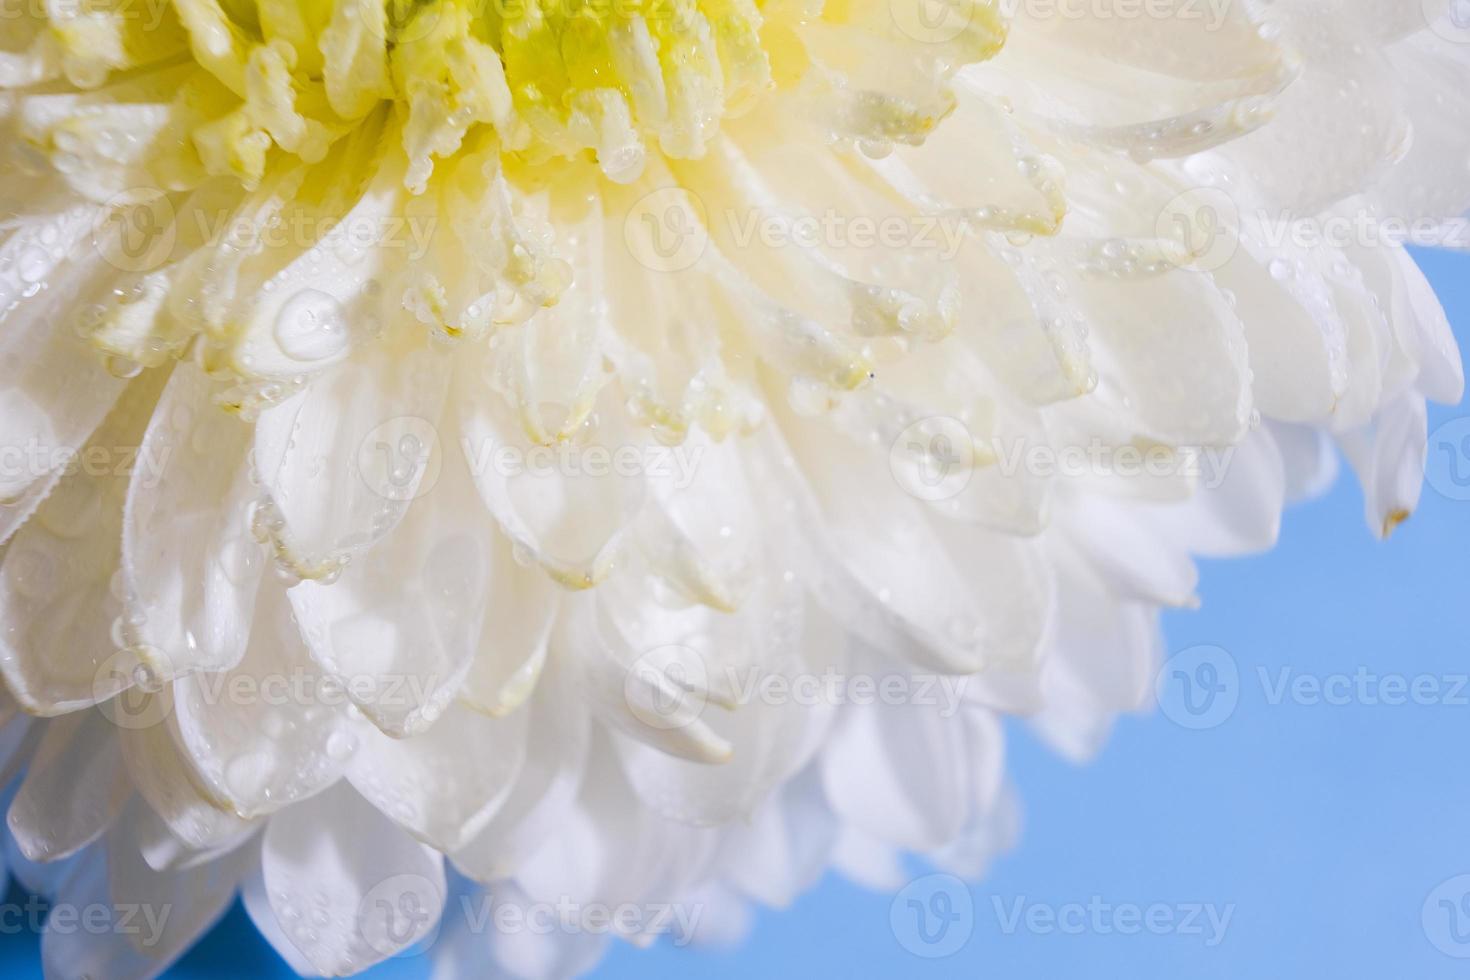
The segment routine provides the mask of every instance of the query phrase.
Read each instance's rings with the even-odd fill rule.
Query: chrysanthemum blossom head
[[[565,976],[588,970],[609,938],[727,941],[741,931],[749,904],[785,905],[828,867],[896,891],[905,850],[971,878],[1015,835],[1001,719],[1025,715],[1063,753],[1090,754],[1116,717],[1157,697],[1158,610],[1196,602],[1193,558],[1270,548],[1285,503],[1326,486],[1341,449],[1363,482],[1369,526],[1385,536],[1415,509],[1425,455],[1425,400],[1457,401],[1464,380],[1447,322],[1404,245],[1462,245],[1470,190],[1470,38],[1448,0],[1241,3],[965,0],[47,0],[0,21],[0,648],[10,851],[23,882],[67,907],[134,902],[173,910],[155,931],[47,932],[42,957],[53,976],[154,976],[240,896],[265,937],[302,974],[346,975],[414,947],[450,975]]]

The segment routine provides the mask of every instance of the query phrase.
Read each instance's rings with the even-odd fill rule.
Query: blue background
[[[890,926],[891,896],[869,893],[832,876],[785,912],[761,911],[749,941],[734,952],[684,951],[665,944],[643,952],[617,944],[595,978],[796,976],[893,977],[1188,977],[1300,976],[1433,978],[1470,975],[1470,964],[1436,950],[1420,921],[1425,900],[1442,881],[1470,872],[1470,769],[1462,755],[1470,741],[1470,705],[1270,704],[1257,668],[1312,674],[1449,675],[1470,673],[1470,504],[1449,500],[1427,485],[1420,510],[1388,543],[1378,543],[1365,528],[1360,491],[1346,470],[1331,494],[1288,513],[1278,549],[1260,558],[1203,564],[1200,611],[1169,614],[1165,624],[1170,653],[1204,643],[1227,649],[1241,672],[1240,702],[1230,719],[1210,730],[1188,731],[1159,713],[1122,719],[1100,758],[1081,768],[1053,756],[1020,725],[1012,725],[1008,766],[1025,810],[1020,844],[973,890],[973,933],[960,951],[945,959],[919,959],[903,949]],[[1208,949],[1200,935],[1003,931],[992,900],[1061,906],[1094,898],[1110,903],[1235,906],[1223,943]],[[168,975],[175,978],[290,975],[238,907]],[[1446,304],[1463,348],[1470,349],[1470,256],[1425,252],[1420,257]],[[0,937],[0,973],[35,976],[39,971],[35,936]],[[376,978],[422,976],[428,960],[405,958],[368,974]],[[1462,407],[1431,407],[1430,430],[1465,413]]]

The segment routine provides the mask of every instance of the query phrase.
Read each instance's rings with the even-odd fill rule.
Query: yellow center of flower
[[[747,157],[768,124],[779,144],[818,154],[833,145],[880,157],[898,144],[919,145],[955,107],[954,73],[999,51],[1007,35],[1001,0],[165,0],[50,0],[37,17],[14,23],[0,51],[1,120],[96,209],[92,242],[102,259],[78,303],[77,330],[124,376],[189,354],[215,378],[239,384],[216,399],[244,415],[277,402],[356,350],[386,346],[404,355],[429,336],[489,340],[496,358],[491,383],[522,411],[526,431],[537,443],[562,439],[585,417],[612,364],[629,371],[638,416],[676,436],[714,411],[655,402],[633,364],[686,355],[750,365],[758,348],[825,389],[860,386],[871,372],[854,347],[884,330],[936,336],[954,319],[943,290],[925,280],[925,298],[891,283],[914,263],[842,272],[823,259],[808,269],[826,290],[810,312],[795,312],[816,288],[810,284],[784,306],[760,292],[788,279],[711,261],[696,296],[733,295],[700,317],[702,330],[727,315],[750,335],[671,346],[643,338],[606,348],[600,322],[606,293],[668,263],[660,252],[622,276],[597,256],[623,226],[633,238],[698,242],[699,213],[658,196],[692,184],[727,211],[765,208]],[[714,404],[726,372],[706,364],[686,401]],[[839,337],[816,319],[850,304],[853,337]]]
[[[175,137],[154,148],[150,169],[174,189],[197,184],[197,174],[236,176],[248,187],[259,185],[274,153],[284,152],[311,164],[324,158],[332,144],[389,104],[396,104],[410,161],[405,180],[412,191],[423,191],[436,159],[454,155],[475,126],[493,127],[501,149],[534,160],[591,153],[609,179],[636,180],[652,150],[677,158],[700,158],[724,117],[747,110],[777,84],[804,85],[818,95],[844,90],[828,107],[832,135],[877,143],[919,141],[949,108],[934,90],[957,66],[991,56],[1004,40],[1004,23],[994,0],[842,0],[825,4],[747,0],[171,0],[161,8],[134,0],[85,0],[49,6],[27,62],[0,71],[0,85],[63,75],[83,90],[109,84],[127,103],[151,102],[161,83],[173,95],[169,117],[155,120]],[[179,62],[162,80],[156,72],[132,82],[118,80],[121,72]],[[910,48],[894,56],[893,43]]]

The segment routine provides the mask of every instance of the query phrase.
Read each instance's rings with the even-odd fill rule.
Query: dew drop
[[[329,757],[335,761],[342,762],[351,756],[357,747],[356,739],[351,735],[343,731],[338,730],[331,733],[327,740],[325,748]]]
[[[44,251],[38,248],[32,247],[23,251],[18,257],[16,265],[17,273],[22,282],[29,284],[36,284],[45,276],[48,266],[47,256]]]
[[[274,335],[283,352],[290,358],[301,361],[323,361],[339,355],[348,345],[348,328],[344,310],[335,298],[319,290],[307,289],[298,293],[285,303],[276,320]]]
[[[236,756],[227,764],[225,772],[226,781],[233,792],[243,797],[257,796],[264,787],[269,776],[271,761],[268,755],[257,752]]]

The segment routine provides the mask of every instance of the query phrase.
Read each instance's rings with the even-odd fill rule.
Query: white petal
[[[346,975],[371,966],[414,944],[436,925],[445,905],[446,887],[441,857],[415,841],[360,798],[345,782],[272,817],[262,840],[262,872],[270,905],[282,929],[317,973],[330,976]]]
[[[825,799],[818,767],[812,767],[775,792],[747,822],[729,828],[727,874],[734,887],[761,904],[784,909],[815,884],[828,862],[840,824]]]
[[[346,714],[347,700],[310,660],[283,589],[273,582],[260,589],[249,646],[240,662],[231,671],[192,674],[173,683],[173,712],[170,722],[192,773],[214,798],[224,802],[236,813],[248,817],[270,813],[323,789],[339,778],[357,740]]]
[[[318,976],[310,963],[292,941],[287,936],[276,917],[266,893],[263,875],[257,867],[254,871],[245,875],[241,883],[241,901],[252,923],[260,934],[299,976]]]
[[[100,256],[90,255],[91,261],[66,265],[64,274],[56,274],[62,259],[83,249],[96,212],[89,206],[21,218],[0,243],[0,259],[7,271],[0,284],[0,363],[4,363],[4,390],[0,394],[0,446],[8,463],[0,479],[0,542],[10,537],[55,483],[66,458],[88,439],[121,393],[125,383],[107,373],[99,359],[78,340],[66,314],[92,279],[107,281],[107,268]],[[52,288],[42,292],[37,285],[45,280]]]
[[[42,959],[47,977],[103,977],[136,980],[158,976],[228,910],[248,858],[243,851],[185,871],[161,874],[146,866],[139,854],[120,840],[110,839],[104,849],[89,851],[61,888],[42,939]],[[59,922],[57,909],[86,910],[97,905],[114,911],[108,928],[97,930]]]
[[[93,704],[131,686],[145,653],[133,641],[122,594],[112,583],[120,561],[122,517],[128,478],[124,449],[139,446],[165,374],[152,372],[134,382],[105,424],[95,434],[83,457],[11,542],[0,577],[0,669],[11,692],[31,712],[52,715]]]
[[[68,857],[98,838],[118,816],[133,790],[122,762],[115,726],[96,710],[85,710],[50,721],[7,815],[7,824],[23,854],[32,861],[52,861]]]
[[[1418,394],[1409,392],[1385,406],[1370,426],[1341,436],[1340,445],[1357,473],[1364,492],[1365,515],[1370,529],[1384,539],[1417,508],[1422,488],[1427,448],[1426,404]]]
[[[445,853],[457,850],[481,831],[512,791],[525,763],[530,712],[521,709],[501,718],[492,718],[461,705],[454,705],[427,732],[404,739],[393,739],[378,732],[364,732],[364,743],[349,763],[348,777],[363,797],[417,838]]]
[[[480,601],[484,611],[480,640],[458,696],[467,705],[495,716],[515,710],[538,689],[558,609],[559,590],[538,568],[527,568],[514,559],[510,545],[502,535],[495,534],[482,553],[489,566],[486,593]]]
[[[584,442],[538,445],[528,438],[501,398],[462,392],[456,394],[466,458],[483,502],[515,547],[541,565],[558,581],[571,588],[586,589],[602,581],[611,570],[627,530],[642,503],[644,489],[641,474],[625,474],[610,466],[606,472],[589,472],[587,467],[563,466],[558,460],[559,450],[584,451],[595,445],[610,453],[629,442],[622,430],[622,407],[611,401],[598,416],[607,420],[597,431],[586,436]]]
[[[307,581],[291,590],[290,599],[314,662],[335,678],[353,701],[382,732],[397,738],[420,733],[431,727],[455,696],[480,647],[486,613],[484,597],[494,585],[491,562],[496,543],[494,526],[484,519],[458,452],[446,445],[442,469],[432,490],[414,504],[405,522],[369,552],[354,560],[331,585]],[[438,466],[438,449],[428,464]]]
[[[533,699],[519,710],[530,714],[525,763],[507,798],[479,833],[450,855],[458,868],[471,877],[486,883],[514,874],[523,860],[554,836],[576,799],[588,751],[591,721],[558,667],[538,682]]]
[[[206,850],[238,837],[250,825],[228,809],[224,801],[210,798],[199,785],[164,719],[172,711],[173,695],[168,687],[156,694],[149,695],[138,714],[129,716],[121,725],[119,734],[123,757],[135,788],[176,836],[189,848]]]
[[[259,545],[249,536],[248,507],[255,493],[249,482],[250,427],[217,408],[209,398],[214,387],[198,368],[182,363],[174,372],[158,404],[141,447],[129,490],[123,530],[122,566],[132,602],[137,641],[150,646],[167,664],[168,677],[190,670],[223,670],[233,665],[244,653],[264,561]]]
[[[667,753],[696,762],[717,763],[728,761],[733,747],[702,718],[709,695],[708,689],[685,686],[684,678],[705,676],[696,665],[679,662],[677,666],[658,662],[639,662],[648,651],[631,648],[601,605],[601,600],[596,594],[574,597],[564,605],[566,610],[552,647],[567,651],[570,673],[575,690],[594,716],[610,728],[621,731]],[[682,647],[664,648],[675,657],[687,651]]]
[[[914,703],[849,705],[822,758],[823,785],[836,813],[886,842],[905,848],[935,848],[953,841],[976,811],[987,808],[998,784],[1004,755],[999,727],[987,713],[973,707],[947,717],[938,708]]]
[[[444,401],[449,362],[442,351],[426,348],[423,338],[402,332],[381,340],[309,384],[302,393],[261,413],[256,428],[256,465],[271,506],[258,514],[259,531],[268,537],[282,572],[300,579],[330,579],[345,563],[387,535],[404,517],[413,501],[431,488],[435,476],[431,467],[439,450],[436,428]]]

